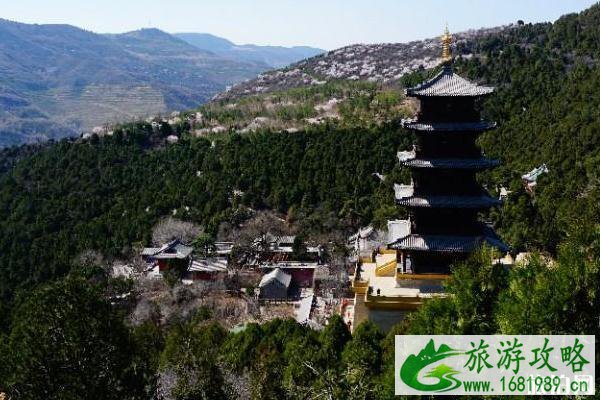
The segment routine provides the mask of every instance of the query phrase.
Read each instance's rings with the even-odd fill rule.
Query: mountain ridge
[[[325,50],[308,46],[293,46],[289,47],[269,45],[243,44],[237,44],[229,40],[207,33],[198,33],[184,32],[172,34],[183,40],[200,49],[211,51],[220,55],[249,62],[256,62],[268,64],[272,68],[280,68],[299,61],[325,52]]]
[[[176,110],[197,107],[230,85],[253,77],[270,68],[266,63],[242,62],[199,49],[172,35],[157,29],[147,29],[117,34],[100,34],[64,24],[26,24],[0,18],[0,143],[0,147],[77,135],[96,126],[126,121]]]

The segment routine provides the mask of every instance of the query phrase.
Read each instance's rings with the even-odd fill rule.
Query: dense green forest
[[[600,51],[600,6],[595,6],[584,12],[563,17],[554,24],[525,25],[511,31],[510,35],[493,37],[482,40],[474,51],[482,53],[483,57],[459,63],[459,69],[464,75],[495,84],[500,90],[484,104],[485,117],[499,122],[499,129],[485,134],[480,142],[487,155],[502,159],[503,165],[486,177],[490,189],[502,184],[514,191],[501,211],[494,216],[504,238],[516,249],[537,249],[555,253],[557,246],[566,236],[573,223],[573,217],[585,215],[590,221],[598,221],[600,216],[597,204],[599,199],[600,159],[600,69],[597,64]],[[541,177],[533,197],[525,193],[518,176],[544,163],[548,165],[549,173]]]
[[[193,317],[164,326],[146,325],[131,327],[123,322],[127,310],[111,303],[108,295],[127,283],[115,282],[93,268],[77,266],[77,255],[88,249],[99,250],[109,257],[126,257],[137,243],[149,243],[151,228],[162,216],[173,215],[202,224],[213,235],[221,221],[234,221],[240,208],[275,209],[293,220],[303,216],[319,222],[333,213],[338,225],[310,228],[347,230],[403,214],[393,206],[392,182],[407,178],[396,165],[395,151],[409,147],[413,138],[396,124],[326,125],[291,134],[268,131],[206,139],[192,138],[185,125],[177,127],[181,140],[176,144],[163,144],[170,130],[155,130],[148,124],[123,125],[113,136],[80,141],[66,140],[39,148],[7,149],[0,154],[0,390],[24,399],[55,398],[148,398],[164,389],[179,399],[222,399],[247,391],[253,399],[305,399],[316,393],[338,399],[391,399],[393,380],[393,333],[598,333],[600,273],[600,65],[600,5],[580,13],[566,16],[553,24],[526,24],[480,40],[475,50],[484,56],[455,62],[458,73],[498,87],[498,92],[482,105],[486,118],[499,122],[499,129],[484,134],[480,144],[487,155],[501,159],[503,166],[480,177],[492,193],[502,184],[512,192],[502,208],[490,214],[499,232],[515,251],[538,250],[543,254],[510,271],[491,265],[485,251],[457,268],[447,287],[450,297],[430,302],[386,336],[369,323],[358,328],[352,337],[337,317],[320,333],[288,321],[275,321],[262,326],[252,325],[239,334],[226,334],[207,311],[199,310]],[[550,172],[541,177],[533,194],[526,192],[519,176],[545,162]],[[406,77],[405,83],[421,80],[425,72]],[[372,176],[377,171],[388,176],[384,184]]]

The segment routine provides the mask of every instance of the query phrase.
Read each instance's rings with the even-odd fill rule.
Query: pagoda
[[[480,221],[479,214],[501,203],[488,194],[476,180],[477,172],[499,166],[499,161],[484,157],[476,142],[477,137],[483,132],[495,128],[495,123],[482,120],[478,108],[479,100],[493,93],[494,88],[476,85],[454,73],[450,48],[451,38],[447,29],[443,37],[442,70],[433,78],[419,85],[406,90],[406,95],[418,99],[420,106],[416,118],[402,121],[403,127],[415,133],[416,139],[412,151],[398,152],[399,162],[411,170],[412,185],[395,185],[396,203],[407,208],[410,216],[410,233],[390,244],[388,248],[400,251],[401,261],[400,274],[448,274],[450,265],[465,258],[478,248],[485,244],[505,252],[507,248],[490,227]]]
[[[492,93],[494,88],[476,85],[454,73],[450,51],[451,38],[447,30],[442,38],[443,50],[443,62],[441,72],[431,79],[415,87],[406,90],[406,94],[419,100],[420,108],[415,119],[403,120],[403,126],[415,133],[416,141],[412,150],[398,152],[398,161],[411,171],[412,185],[394,185],[397,204],[408,208],[410,219],[389,221],[387,232],[376,235],[373,228],[362,230],[348,240],[355,242],[356,266],[351,280],[355,298],[349,323],[352,328],[369,319],[385,331],[422,305],[425,299],[444,295],[444,281],[450,277],[450,265],[466,258],[480,247],[487,245],[506,253],[507,247],[488,225],[480,221],[480,215],[492,207],[499,205],[500,201],[490,196],[476,180],[477,172],[499,166],[499,161],[484,157],[476,141],[482,132],[495,128],[495,123],[482,120],[478,109],[480,99]]]

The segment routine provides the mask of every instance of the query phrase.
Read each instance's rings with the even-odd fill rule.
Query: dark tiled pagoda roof
[[[415,119],[402,119],[402,126],[407,129],[422,132],[480,132],[490,130],[496,128],[497,124],[494,122],[483,121],[471,122],[421,122]]]
[[[492,234],[488,234],[479,236],[465,236],[443,235],[425,235],[411,234],[389,245],[390,248],[398,250],[421,251],[425,251],[451,253],[465,253],[474,251],[479,248],[484,244],[486,244],[503,252],[508,251],[508,247],[496,236]]]
[[[408,96],[421,97],[476,97],[491,94],[495,88],[476,85],[454,73],[451,65],[445,65],[440,73],[431,79],[405,91]]]
[[[494,207],[499,205],[502,203],[495,198],[487,195],[473,196],[453,196],[427,195],[419,196],[409,195],[408,189],[401,192],[397,190],[396,195],[397,204],[406,207],[431,208],[460,208],[483,209]]]
[[[500,161],[483,157],[473,158],[437,158],[433,159],[417,158],[416,157],[414,152],[399,152],[398,155],[399,162],[403,165],[411,168],[452,169],[466,169],[479,170],[497,167]]]

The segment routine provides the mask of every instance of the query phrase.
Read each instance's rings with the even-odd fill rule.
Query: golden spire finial
[[[442,59],[444,63],[450,62],[452,58],[451,49],[450,47],[452,42],[452,37],[449,32],[447,24],[446,25],[446,26],[444,34],[442,37]]]

